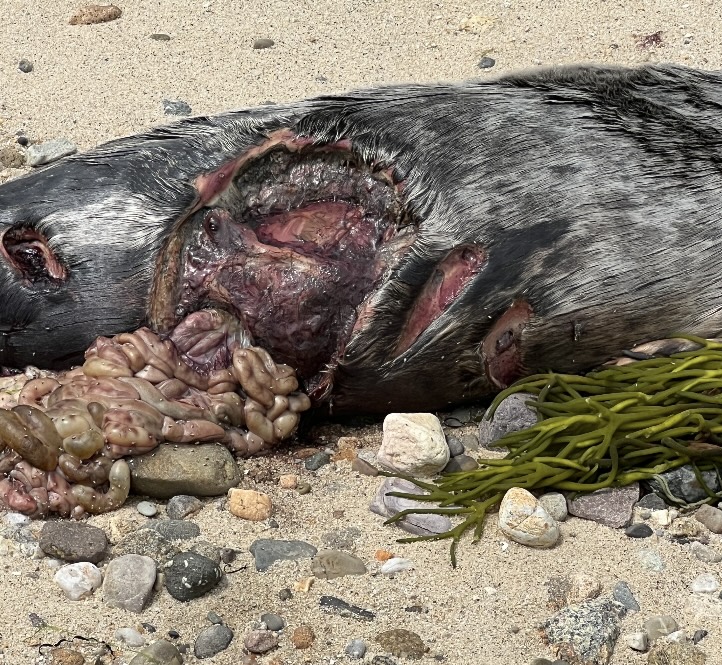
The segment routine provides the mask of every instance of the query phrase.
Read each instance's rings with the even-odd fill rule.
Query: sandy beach
[[[619,580],[627,581],[642,609],[625,617],[621,634],[637,631],[650,615],[670,614],[690,636],[700,628],[710,633],[699,643],[709,665],[722,665],[722,603],[691,593],[690,582],[701,573],[721,574],[720,563],[703,563],[684,545],[660,536],[636,541],[617,530],[572,517],[562,525],[562,542],[552,550],[534,550],[506,541],[492,516],[481,541],[474,545],[465,537],[456,570],[450,566],[447,543],[397,544],[401,533],[367,510],[380,480],[352,472],[349,461],[339,461],[309,472],[294,452],[243,462],[243,485],[272,495],[275,524],[241,521],[223,508],[222,499],[211,499],[193,519],[202,530],[197,540],[240,551],[232,570],[212,593],[185,604],[161,589],[141,615],[107,607],[99,589],[93,597],[73,603],[53,582],[54,570],[45,559],[31,559],[12,551],[12,542],[0,540],[0,597],[6,609],[0,629],[0,664],[52,663],[51,646],[63,639],[87,648],[78,635],[112,645],[116,665],[130,662],[136,651],[114,637],[118,627],[137,627],[149,641],[177,630],[176,644],[190,644],[185,663],[287,665],[369,662],[381,652],[374,637],[383,630],[402,628],[417,632],[429,649],[421,661],[398,658],[390,662],[442,662],[451,665],[527,665],[539,656],[554,660],[554,652],[541,642],[535,625],[551,615],[545,583],[552,577],[584,572],[597,577],[607,597]],[[123,0],[121,19],[97,25],[69,25],[68,20],[81,5],[64,0],[49,3],[2,0],[0,44],[0,147],[14,144],[18,133],[35,142],[66,137],[83,151],[107,140],[174,120],[163,112],[163,100],[184,100],[196,115],[389,83],[452,81],[496,76],[514,69],[580,62],[630,65],[648,62],[671,62],[710,70],[722,67],[722,8],[712,0],[629,0],[410,2],[369,1],[283,2],[276,0]],[[266,572],[256,572],[248,547],[259,538],[301,539],[321,549],[340,540],[368,566],[369,574],[316,581],[308,591],[294,591],[290,600],[280,600],[278,592],[310,575],[309,559],[276,564]],[[263,612],[279,613],[287,624],[277,649],[253,661],[244,659],[243,639]],[[207,625],[210,610],[219,615],[236,635],[228,649],[202,662],[193,656],[193,640]],[[365,449],[376,450],[382,441],[380,425],[355,428],[326,427],[303,445],[334,449],[339,435],[358,436]],[[377,614],[371,623],[329,614],[318,607],[322,595],[336,596]],[[121,511],[88,520],[111,534],[141,523],[134,498]],[[413,562],[413,569],[392,576],[380,574],[376,550],[388,550]],[[611,665],[646,664],[647,655],[632,651],[620,638]],[[278,487],[278,475],[293,472],[313,487],[307,495]],[[317,635],[311,649],[295,649],[289,633],[304,623]],[[365,661],[350,661],[343,651],[353,638],[364,638],[369,647]],[[641,563],[648,549],[660,554],[664,569],[651,571]],[[27,168],[0,168],[0,182],[22,174]],[[253,49],[255,39],[273,39],[271,48]],[[722,551],[722,536],[711,534],[710,546]],[[17,68],[23,58],[33,63],[29,74]],[[29,613],[40,615],[46,626],[34,626]],[[493,58],[494,67],[480,69],[481,58]],[[476,427],[469,425],[461,433],[473,434]]]

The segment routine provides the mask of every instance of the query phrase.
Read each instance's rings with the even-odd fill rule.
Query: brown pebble
[[[381,646],[383,650],[388,652],[397,657],[405,657],[411,659],[420,659],[428,649],[420,637],[414,632],[403,629],[391,629],[378,634],[375,639]]]
[[[95,24],[113,21],[121,17],[123,11],[115,5],[87,5],[76,12],[69,20],[69,24],[74,25],[82,25]]]
[[[293,457],[299,459],[303,460],[307,459],[320,452],[319,448],[308,447],[306,448],[301,448],[293,451]]]
[[[339,519],[344,517],[346,511],[342,510],[334,510],[332,514],[333,518]]]
[[[384,562],[394,557],[393,553],[387,550],[380,549],[375,552],[374,556],[377,561]]]
[[[293,587],[294,591],[307,593],[313,585],[315,578],[312,576],[306,577],[294,582]]]
[[[299,479],[297,475],[293,474],[283,474],[279,476],[279,486],[284,489],[295,489],[298,485]]]
[[[274,632],[267,630],[253,630],[247,634],[244,640],[244,646],[249,651],[257,654],[264,653],[274,648],[278,645],[279,640]]]
[[[351,470],[364,475],[373,477],[378,476],[379,472],[375,467],[361,458],[357,458],[352,461]]]
[[[51,665],[83,665],[85,661],[84,656],[80,653],[71,649],[60,647],[53,649],[50,653],[50,661]]]
[[[306,649],[311,647],[315,639],[315,634],[311,627],[304,624],[295,628],[290,638],[292,643],[296,649]]]
[[[337,452],[331,457],[332,461],[354,461],[357,457],[356,451],[360,446],[360,441],[355,437],[340,437],[337,442]]]
[[[228,491],[228,509],[234,515],[243,519],[254,521],[260,521],[270,518],[272,511],[272,504],[271,499],[268,495],[252,490],[248,490],[233,488]]]

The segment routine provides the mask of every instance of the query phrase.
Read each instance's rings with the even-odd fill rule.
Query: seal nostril
[[[65,282],[67,278],[67,270],[50,246],[47,237],[31,227],[18,226],[9,229],[2,234],[0,248],[2,253],[15,269],[20,272],[25,281],[34,284],[59,284]]]

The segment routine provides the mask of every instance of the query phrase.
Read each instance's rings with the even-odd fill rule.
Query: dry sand
[[[513,68],[584,61],[630,64],[648,61],[671,61],[708,69],[722,64],[720,3],[710,0],[672,1],[606,0],[456,2],[341,0],[286,2],[270,0],[124,0],[122,19],[96,26],[69,26],[68,19],[81,2],[0,0],[0,145],[21,130],[34,141],[66,136],[83,148],[169,120],[162,115],[162,99],[183,99],[198,113],[212,113],[271,100],[280,101],[389,82],[454,80],[492,76]],[[340,663],[347,640],[362,636],[371,643],[379,631],[400,626],[417,632],[431,649],[424,662],[441,653],[449,665],[523,665],[536,656],[552,656],[535,635],[534,622],[549,616],[544,583],[550,576],[576,572],[597,574],[608,594],[616,580],[627,579],[643,609],[625,620],[624,631],[634,630],[652,613],[672,614],[690,632],[703,627],[711,634],[701,643],[709,665],[722,665],[722,618],[710,610],[699,612],[688,586],[699,572],[719,572],[720,566],[701,563],[683,547],[665,541],[628,539],[620,532],[574,518],[562,526],[563,543],[551,551],[536,551],[512,544],[505,552],[493,518],[481,543],[461,546],[459,568],[451,570],[445,544],[397,545],[398,533],[366,510],[378,481],[352,473],[346,461],[306,476],[314,491],[305,497],[267,482],[257,486],[273,495],[279,529],[238,521],[211,501],[197,518],[206,541],[244,549],[257,537],[301,538],[321,547],[325,533],[354,526],[361,531],[354,551],[375,570],[374,551],[383,547],[414,561],[416,569],[391,578],[379,575],[316,582],[309,592],[282,603],[277,592],[308,573],[308,562],[282,564],[261,575],[250,568],[228,576],[219,589],[202,599],[181,605],[163,590],[140,616],[106,608],[100,596],[74,603],[63,599],[46,562],[3,555],[0,594],[5,611],[0,631],[0,663],[36,663],[38,644],[80,634],[111,642],[126,663],[133,651],[121,648],[112,636],[118,627],[151,622],[162,636],[172,627],[189,643],[206,624],[209,609],[221,614],[237,635],[230,648],[207,662],[221,665],[241,663],[243,635],[262,611],[278,611],[292,628],[307,622],[318,635],[312,650],[294,651],[285,632],[279,650],[259,663]],[[336,595],[378,612],[373,624],[321,614],[317,599],[324,594]],[[658,550],[667,566],[661,574],[643,570],[637,557],[642,549]],[[299,463],[286,457],[250,462],[249,468],[299,469]],[[611,663],[618,665],[647,662],[620,642]],[[662,31],[663,46],[638,48],[640,37]],[[40,614],[52,628],[36,631],[29,622],[29,612]],[[135,511],[129,505],[117,516],[91,519],[102,527]],[[275,40],[274,48],[253,51],[252,42],[261,36]],[[482,55],[497,59],[495,68],[484,72],[476,67]],[[25,75],[16,68],[21,57],[33,61],[35,71]],[[171,41],[151,41],[150,33],[169,33]],[[381,442],[377,429],[366,436],[368,446]],[[404,611],[410,605],[423,605],[421,614]],[[6,170],[0,179],[17,174]]]

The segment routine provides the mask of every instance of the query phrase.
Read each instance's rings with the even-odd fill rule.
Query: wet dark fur
[[[404,180],[406,203],[421,226],[419,238],[383,290],[371,328],[353,340],[334,376],[334,406],[338,411],[436,408],[490,392],[477,349],[494,321],[519,297],[529,302],[535,314],[522,339],[524,369],[582,370],[638,342],[684,331],[711,337],[722,330],[722,297],[719,284],[722,226],[719,198],[722,187],[722,73],[696,71],[670,65],[631,69],[575,67],[524,72],[494,81],[449,85],[392,87],[189,120],[109,144],[0,187],[0,229],[17,224],[33,225],[46,235],[69,270],[70,279],[63,287],[23,287],[12,269],[0,261],[0,365],[64,365],[76,360],[95,336],[135,328],[143,323],[157,254],[176,223],[192,205],[197,195],[191,183],[196,174],[211,171],[256,143],[273,128],[290,127],[323,143],[349,138],[362,159],[392,164]],[[459,299],[398,359],[390,354],[416,296],[435,266],[452,247],[474,242],[488,249],[488,265]]]

